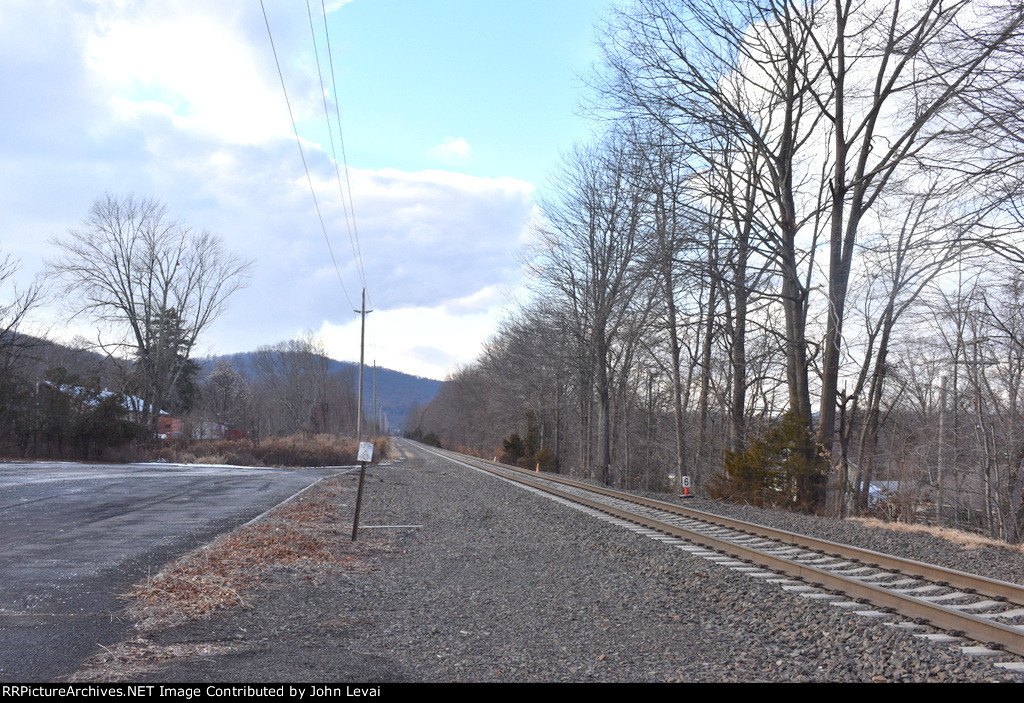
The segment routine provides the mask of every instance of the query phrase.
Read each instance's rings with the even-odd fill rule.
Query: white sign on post
[[[372,442],[360,442],[357,460],[361,462],[371,462],[372,460],[374,446]]]

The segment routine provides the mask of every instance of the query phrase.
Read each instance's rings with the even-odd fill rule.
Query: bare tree
[[[676,472],[682,474],[684,455],[695,467],[725,450],[751,454],[747,438],[789,415],[786,451],[806,460],[799,504],[821,510],[830,465],[851,502],[864,511],[876,477],[920,475],[923,467],[949,467],[958,485],[979,487],[986,526],[1019,533],[1024,429],[1019,428],[1020,335],[1014,308],[1021,288],[953,295],[944,314],[954,409],[936,408],[941,361],[911,358],[912,338],[924,323],[916,315],[930,293],[947,296],[953,270],[991,252],[1022,262],[1018,240],[1024,209],[1020,128],[1024,90],[1023,5],[1012,0],[895,3],[783,0],[637,0],[612,13],[602,36],[606,65],[594,81],[594,112],[612,120],[611,136],[601,147],[574,152],[547,205],[537,268],[541,305],[560,320],[552,325],[530,312],[531,322],[502,330],[480,364],[460,375],[462,398],[501,423],[521,423],[525,413],[541,430],[571,428],[578,433],[577,465],[610,482],[615,468],[649,481],[646,465],[673,457],[653,444],[674,439]],[[541,370],[532,342],[560,347],[559,360]],[[915,436],[915,429],[937,424],[951,447]],[[983,338],[1003,341],[979,359]],[[929,360],[928,379],[913,375]]]
[[[867,510],[869,489],[873,476],[875,448],[881,431],[882,401],[892,369],[890,351],[897,326],[920,301],[934,281],[958,262],[963,263],[988,253],[989,238],[976,234],[988,212],[959,198],[950,198],[951,193],[936,176],[917,192],[908,192],[901,198],[889,197],[889,213],[880,209],[876,234],[864,238],[863,267],[854,290],[862,301],[863,329],[856,342],[848,344],[848,354],[861,356],[860,368],[853,381],[852,389],[844,389],[840,394],[851,406],[842,408],[839,436],[841,475],[848,473],[848,447],[855,424],[863,418],[857,453],[857,465],[852,484],[858,510]]]
[[[117,334],[117,342],[100,342],[108,351],[131,355],[138,371],[138,386],[150,427],[155,429],[156,418],[175,387],[190,370],[190,355],[200,334],[225,310],[229,297],[248,282],[251,264],[226,250],[221,239],[206,231],[198,232],[169,219],[165,206],[154,200],[108,194],[94,202],[81,228],[53,241],[61,256],[47,264],[50,272],[60,280],[72,314],[91,319]]]
[[[0,300],[0,445],[4,444],[14,435],[25,435],[28,429],[25,425],[30,415],[31,387],[25,378],[22,368],[26,359],[26,353],[32,345],[32,340],[23,334],[21,329],[27,317],[42,299],[42,288],[38,280],[20,290],[12,283],[19,266],[18,262],[9,255],[5,255],[0,258],[0,291],[4,295]]]
[[[829,311],[823,357],[819,437],[828,444],[833,437],[844,319],[853,259],[861,223],[866,213],[886,196],[891,179],[908,168],[917,169],[921,159],[930,166],[962,171],[967,165],[945,135],[960,103],[979,90],[995,90],[1010,78],[999,70],[1003,54],[1017,45],[1024,16],[1019,6],[991,7],[981,14],[968,2],[945,3],[940,0],[908,4],[892,3],[881,9],[873,3],[835,2],[830,43],[816,42],[829,79],[823,82],[825,89],[816,93],[832,128],[833,144],[830,220],[828,294]]]
[[[19,268],[19,263],[8,254],[0,257],[0,289],[11,289],[0,300],[0,374],[10,374],[23,351],[30,342],[20,331],[29,313],[41,302],[43,290],[40,282],[36,280],[26,288],[18,289],[12,281]]]
[[[238,427],[243,427],[249,422],[251,415],[251,391],[245,378],[229,359],[221,359],[216,362],[211,372],[206,376],[201,391],[203,409],[219,422]]]
[[[1024,426],[1021,398],[1024,393],[1024,316],[1021,311],[1024,294],[1024,274],[1019,266],[986,264],[966,271],[953,289],[936,296],[934,324],[942,342],[937,366],[942,370],[942,403],[938,436],[938,469],[936,477],[941,500],[936,511],[944,519],[960,526],[983,530],[993,537],[1018,543],[1024,533]]]
[[[702,184],[695,182],[704,199],[720,201],[719,207],[740,239],[734,250],[733,281],[741,295],[737,312],[744,316],[748,259],[755,244],[772,264],[781,283],[775,296],[785,311],[786,371],[791,411],[809,428],[811,415],[807,329],[808,296],[824,188],[814,163],[801,154],[816,149],[824,118],[814,99],[814,89],[824,69],[811,52],[819,7],[782,0],[751,4],[742,0],[642,0],[613,15],[603,36],[607,74],[596,86],[604,109],[626,119],[655,119],[681,144],[697,171],[708,173]],[[736,368],[743,368],[743,345],[734,347]],[[739,316],[736,329],[742,333],[746,320]],[[809,441],[803,452],[813,454]],[[794,20],[802,12],[803,22]]]
[[[547,224],[539,231],[545,247],[537,263],[541,284],[565,299],[572,319],[571,328],[583,350],[592,375],[597,414],[597,478],[606,483],[611,482],[612,404],[614,350],[627,323],[636,311],[631,307],[646,279],[637,270],[642,262],[641,249],[644,243],[640,231],[645,213],[645,193],[635,185],[636,159],[620,141],[613,141],[602,146],[575,150],[562,173],[560,199],[543,207]]]
[[[329,405],[327,392],[329,363],[322,344],[310,331],[300,337],[271,346],[260,347],[253,356],[252,365],[256,375],[257,392],[268,412],[264,418],[264,434],[282,435],[300,432],[307,433],[324,432]]]

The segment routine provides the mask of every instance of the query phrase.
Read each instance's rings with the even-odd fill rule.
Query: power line
[[[264,1],[260,1],[275,61],[297,144],[311,193],[321,226],[339,282],[350,305],[354,306],[343,281],[334,253],[312,181],[307,162],[301,142],[286,86],[265,8]]]
[[[334,97],[335,112],[345,176],[345,180],[352,217],[352,227],[350,235],[354,234],[355,255],[357,260],[358,267],[363,277],[364,290],[366,297],[372,301],[365,277],[365,273],[360,244],[355,210],[344,139],[342,118],[340,112],[340,94],[337,87],[336,73],[333,63],[333,53],[330,40],[330,33],[325,4],[322,0],[321,5],[327,53],[331,78],[332,93]],[[377,325],[371,327],[371,342],[375,358],[377,354]],[[334,149],[333,135],[331,143],[336,169],[338,161]],[[309,0],[307,0],[307,10],[312,25],[311,11],[309,9]],[[317,53],[318,73],[320,72],[319,57]],[[324,104],[326,113],[326,92],[322,90],[325,94]],[[330,120],[328,116],[328,127],[330,130]],[[323,82],[321,76],[321,87],[323,90]],[[344,203],[344,193],[342,197]]]
[[[355,259],[363,288],[366,289],[366,279],[361,256],[359,249],[353,198],[350,185],[347,200],[342,183],[335,144],[323,75],[309,0],[306,0],[308,17],[314,56],[316,61],[323,105],[328,131],[332,156],[348,234],[353,255]],[[333,60],[331,55],[328,26],[326,16],[326,11],[322,4],[324,11],[324,23],[328,57],[332,66],[332,79],[333,77]],[[344,144],[339,111],[338,114],[338,127],[344,159]],[[334,92],[335,106],[339,101],[336,86]],[[348,178],[348,168],[346,163],[346,181]]]
[[[365,285],[365,274],[363,267],[359,238],[354,209],[354,205],[344,140],[342,122],[340,111],[340,102],[332,53],[325,5],[323,0],[321,0],[322,13],[324,21],[326,42],[335,108],[343,163],[345,168],[345,177],[350,206],[352,207],[352,226],[354,234],[356,253],[359,268],[363,275],[364,287]]]

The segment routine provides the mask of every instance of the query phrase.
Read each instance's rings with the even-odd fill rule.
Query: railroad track
[[[637,526],[667,541],[683,540],[692,546],[677,545],[692,552],[748,572],[751,576],[767,578],[783,576],[794,581],[782,587],[813,597],[835,599],[838,592],[864,607],[861,615],[881,617],[895,613],[910,620],[894,625],[916,631],[931,626],[947,634],[915,633],[920,637],[941,641],[968,638],[982,644],[978,647],[963,647],[966,653],[978,656],[995,655],[1005,652],[1024,657],[1024,586],[754,524],[548,474],[542,474],[442,450],[423,447],[436,454]]]

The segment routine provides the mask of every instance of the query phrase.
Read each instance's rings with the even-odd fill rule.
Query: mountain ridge
[[[415,406],[428,404],[437,394],[443,382],[382,367],[376,367],[376,399],[391,432],[402,431],[410,410]],[[196,359],[204,375],[209,372],[218,361],[227,360],[250,381],[255,377],[252,361],[256,351],[200,357]],[[372,366],[364,366],[364,413],[372,413],[374,386],[374,370]],[[358,362],[341,361],[328,357],[328,374],[350,373],[357,383]]]

